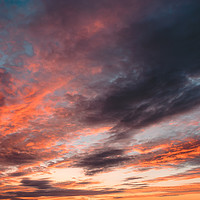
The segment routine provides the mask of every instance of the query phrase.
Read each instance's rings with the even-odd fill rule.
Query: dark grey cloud
[[[78,182],[77,185],[84,185],[93,184],[93,182],[89,181],[81,181],[83,182]]]
[[[34,187],[38,189],[48,189],[52,187],[50,183],[51,183],[50,181],[45,179],[39,180],[32,180],[25,178],[27,179],[22,179],[21,181],[21,185],[23,186]]]
[[[82,167],[86,169],[86,174],[89,175],[93,175],[96,173],[102,172],[106,170],[115,166],[119,166],[129,161],[131,159],[127,156],[125,156],[124,150],[116,149],[103,149],[105,150],[99,149],[101,150],[94,150],[96,151],[90,154],[87,154],[80,158],[77,158],[78,161],[77,162],[75,165],[75,166],[80,167]]]
[[[112,50],[120,49],[122,54],[126,58],[111,68],[116,77],[114,80],[110,80],[101,87],[98,82],[92,86],[95,91],[95,86],[99,92],[94,98],[79,98],[75,103],[75,107],[72,112],[79,113],[76,119],[88,125],[107,123],[111,123],[115,124],[111,132],[121,137],[121,134],[127,137],[126,133],[147,126],[165,119],[165,118],[188,111],[196,107],[200,102],[200,87],[198,83],[198,78],[200,75],[199,57],[200,47],[200,29],[198,25],[200,22],[200,16],[199,11],[200,5],[198,1],[182,1],[182,3],[175,1],[169,1],[169,3],[164,3],[160,10],[156,13],[151,13],[137,22],[131,23],[125,28],[116,33],[116,47]],[[103,71],[111,66],[105,65]]]
[[[129,177],[124,180],[125,182],[130,181],[134,181],[142,178],[144,177]]]

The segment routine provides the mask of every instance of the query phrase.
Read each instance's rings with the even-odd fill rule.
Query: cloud
[[[131,159],[129,157],[124,155],[124,150],[114,149],[108,149],[104,150],[94,150],[96,151],[90,154],[87,154],[81,158],[78,158],[77,164],[74,166],[86,168],[87,171],[86,172],[87,175],[93,175],[96,173],[103,172],[103,171],[112,167],[121,165]]]
[[[126,132],[151,125],[172,116],[186,112],[194,108],[199,104],[199,86],[195,81],[195,77],[199,77],[199,59],[196,53],[199,49],[199,37],[196,33],[200,31],[197,25],[200,19],[197,9],[199,4],[195,1],[189,4],[185,2],[175,8],[173,3],[165,6],[172,6],[174,10],[171,15],[166,8],[152,15],[151,18],[145,18],[136,23],[131,24],[117,33],[118,39],[113,51],[119,48],[121,49],[121,54],[127,57],[118,64],[120,68],[112,66],[110,71],[115,74],[115,78],[104,84],[100,87],[100,82],[94,83],[92,87],[98,89],[98,94],[93,98],[81,98],[74,104],[76,108],[72,111],[76,113],[79,112],[79,120],[89,125],[105,123],[114,123],[113,131],[116,135],[122,132]],[[105,70],[110,66],[105,65]]]
[[[143,178],[144,177],[129,177],[124,180],[125,182],[130,181],[132,181]]]
[[[10,173],[9,176],[14,177],[18,177],[23,176],[27,174],[27,172],[12,172],[14,173]]]
[[[38,189],[48,189],[52,187],[50,184],[50,181],[48,180],[42,179],[44,180],[34,180],[26,179],[22,179],[21,184],[23,186],[34,187]]]
[[[21,180],[21,184],[20,186],[30,187],[37,188],[37,190],[33,191],[21,191],[11,192],[7,192],[0,196],[1,199],[16,199],[22,197],[58,197],[77,196],[88,196],[109,194],[113,194],[122,192],[122,190],[110,190],[104,189],[98,190],[94,190],[74,189],[62,189],[58,187],[54,187],[52,186],[52,182],[46,179],[35,180],[27,179],[27,178]]]
[[[135,164],[140,166],[143,167],[149,167],[153,168],[158,167],[158,168],[166,166],[177,167],[181,166],[182,165],[190,165],[193,161],[195,166],[195,160],[199,160],[199,156],[198,149],[199,138],[195,138],[188,138],[182,141],[178,141],[173,143],[169,146],[164,146],[154,150],[153,146],[153,151],[145,152],[135,156],[135,161],[133,161],[133,165]]]
[[[177,168],[181,166],[194,165],[198,165],[199,157],[198,148],[199,150],[199,140],[198,136],[193,138],[187,138],[182,141],[174,141],[169,145],[165,145],[154,148],[154,145],[150,150],[142,152],[138,154],[133,151],[129,151],[129,155],[125,150],[119,149],[97,149],[90,153],[86,153],[77,158],[73,158],[75,162],[74,166],[83,167],[86,171],[86,175],[93,175],[100,172],[109,171],[114,167],[119,168],[123,166],[130,167],[131,165],[135,169],[142,170],[140,171],[147,170],[165,167],[173,167]],[[130,177],[130,179],[128,177],[127,181],[136,178],[137,177]],[[145,144],[141,144],[142,147]]]
[[[8,152],[2,151],[0,152],[1,156],[0,162],[7,164],[14,164],[14,165],[27,163],[31,163],[39,159],[37,157],[33,152],[22,151],[24,150],[21,151],[17,149],[13,149]]]

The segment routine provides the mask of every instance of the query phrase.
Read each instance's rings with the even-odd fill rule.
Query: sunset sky
[[[200,0],[0,0],[0,199],[7,200],[166,200],[200,200]]]

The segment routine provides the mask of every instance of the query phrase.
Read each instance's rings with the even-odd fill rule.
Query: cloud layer
[[[199,136],[200,72],[200,26],[199,0],[187,1],[131,0],[104,0],[100,1],[84,0],[62,0],[58,1],[50,0],[24,0],[8,1],[0,0],[0,155],[0,199],[18,200],[23,199],[86,199],[93,198],[97,200],[105,199],[166,198],[198,199],[199,185],[199,148],[200,140]]]

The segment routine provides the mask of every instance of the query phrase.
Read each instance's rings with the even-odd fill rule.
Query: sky
[[[0,199],[7,200],[158,200],[200,200],[200,33],[200,0],[194,0],[7,0],[0,0]]]

